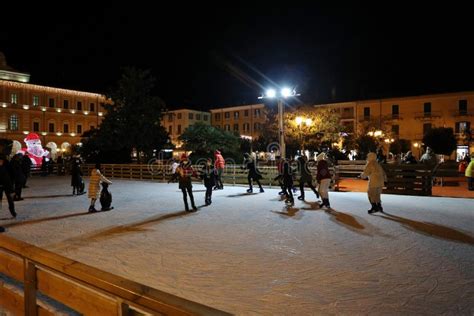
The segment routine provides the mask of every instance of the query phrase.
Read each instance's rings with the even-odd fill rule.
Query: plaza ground
[[[25,200],[17,203],[18,219],[11,219],[4,198],[0,215],[0,224],[6,228],[5,234],[87,264],[173,294],[236,314],[443,314],[472,315],[474,311],[474,199],[460,198],[382,195],[385,213],[367,215],[368,203],[366,194],[361,192],[330,192],[332,211],[318,209],[314,193],[306,192],[307,202],[297,201],[293,207],[286,207],[280,199],[277,189],[266,189],[265,193],[247,194],[244,186],[226,186],[224,190],[214,191],[212,205],[204,207],[204,187],[200,184],[194,184],[198,212],[186,214],[177,184],[112,179],[111,190],[115,210],[91,214],[87,213],[89,201],[86,196],[71,196],[70,177],[32,178],[24,194]],[[357,182],[362,189],[364,182]]]

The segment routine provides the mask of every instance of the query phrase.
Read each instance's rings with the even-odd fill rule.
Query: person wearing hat
[[[466,167],[465,172],[465,176],[467,180],[468,186],[468,190],[473,191],[474,189],[474,152],[472,153],[471,154],[471,160],[468,166]]]
[[[90,214],[98,211],[95,208],[95,203],[98,198],[99,198],[100,192],[100,184],[101,182],[105,182],[109,184],[112,184],[112,182],[102,175],[101,171],[101,167],[100,163],[96,163],[95,165],[95,169],[92,169],[90,175],[88,192],[88,197],[91,198],[91,203],[89,209]]]
[[[331,180],[331,175],[329,170],[329,166],[326,160],[326,153],[321,153],[316,157],[317,163],[317,181],[319,185],[319,194],[323,200],[319,207],[327,206],[325,207],[330,208],[329,197],[329,187]]]
[[[0,155],[0,206],[1,202],[4,192],[8,202],[10,213],[14,219],[17,215],[15,211],[14,201],[12,196],[13,192],[13,186],[8,168],[8,162],[5,155]]]
[[[195,205],[192,189],[192,184],[191,177],[193,176],[197,177],[196,173],[192,167],[191,162],[188,158],[186,154],[182,154],[180,163],[172,177],[171,181],[178,177],[179,190],[180,188],[183,195],[183,199],[186,211],[189,212],[191,211],[188,204],[187,196],[188,194],[191,203],[192,211],[197,211],[197,207]]]

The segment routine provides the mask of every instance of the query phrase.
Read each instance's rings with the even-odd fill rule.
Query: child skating
[[[98,198],[99,198],[100,192],[100,182],[104,182],[108,184],[112,184],[112,182],[102,175],[101,170],[101,165],[98,163],[96,163],[95,167],[96,168],[91,170],[90,179],[89,181],[88,196],[91,200],[91,203],[89,208],[89,212],[93,213],[98,211],[95,208],[95,203]]]

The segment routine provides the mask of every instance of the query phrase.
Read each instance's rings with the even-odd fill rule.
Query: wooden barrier
[[[54,311],[48,310],[38,304],[37,296],[38,292],[61,303],[82,314],[89,315],[138,315],[142,314],[161,315],[231,315],[222,311],[163,292],[75,261],[12,238],[4,235],[0,235],[0,273],[5,275],[23,284],[23,296],[0,283],[0,307],[16,315],[53,315]]]
[[[418,164],[406,164],[402,165],[386,164],[382,164],[383,167],[387,175],[387,185],[383,192],[390,194],[420,195],[424,196],[428,196],[432,195],[432,180],[433,166]]]

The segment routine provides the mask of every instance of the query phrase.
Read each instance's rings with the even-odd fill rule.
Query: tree
[[[213,154],[216,149],[221,149],[225,158],[240,159],[242,155],[239,149],[240,149],[241,143],[239,135],[213,127],[202,122],[198,122],[190,126],[179,136],[179,140],[183,142],[183,148],[188,151],[192,151],[192,159],[195,161],[200,158],[213,157]]]
[[[152,157],[153,151],[163,148],[169,141],[168,133],[161,125],[161,119],[165,106],[164,102],[159,98],[151,94],[156,82],[149,70],[140,70],[133,68],[125,68],[122,75],[115,88],[108,95],[113,103],[105,105],[106,113],[99,129],[84,134],[83,145],[83,151],[87,157],[105,162],[129,162],[133,148],[147,160]]]
[[[423,138],[423,143],[427,146],[431,148],[436,154],[441,154],[449,156],[455,150],[457,146],[457,142],[453,132],[453,128],[438,127],[440,128],[433,128],[426,133]]]
[[[365,160],[369,152],[375,152],[379,146],[379,142],[375,137],[367,135],[361,135],[356,137],[350,136],[344,139],[343,147],[346,151],[356,149],[358,153],[356,158],[360,160]]]
[[[389,147],[389,152],[396,155],[398,154],[405,153],[411,150],[411,141],[406,139],[398,139],[391,143]]]
[[[343,127],[340,123],[340,115],[333,109],[323,108],[325,109],[319,109],[312,107],[305,106],[300,108],[293,112],[285,113],[285,134],[288,139],[288,143],[295,141],[301,145],[302,149],[304,149],[308,146],[314,149],[318,148],[324,142],[331,143],[338,141],[340,137],[340,132],[343,131]],[[302,120],[298,122],[297,118],[302,118]]]

